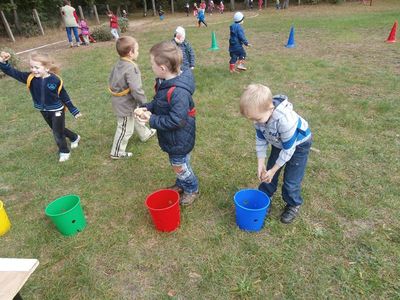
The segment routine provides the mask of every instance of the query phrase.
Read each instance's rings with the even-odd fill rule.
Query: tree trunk
[[[14,0],[10,0],[10,2],[12,6],[13,14],[14,18],[14,22],[17,30],[19,31],[17,32],[21,32],[21,28],[19,19],[15,3],[14,4]]]
[[[152,6],[153,12],[153,16],[156,16],[156,9],[155,0],[152,0]]]
[[[235,10],[235,0],[230,0],[230,10],[233,11]]]
[[[171,11],[173,15],[174,13],[174,0],[171,0]]]
[[[143,0],[143,14],[146,18],[147,14],[147,1],[145,0]]]

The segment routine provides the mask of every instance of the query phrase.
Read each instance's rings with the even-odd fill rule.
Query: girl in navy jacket
[[[30,72],[21,72],[13,68],[8,62],[11,56],[6,52],[0,52],[0,69],[6,74],[21,82],[26,84],[32,96],[34,107],[40,111],[43,117],[52,130],[56,142],[59,150],[59,162],[64,162],[70,158],[70,152],[66,140],[66,136],[71,142],[71,148],[77,148],[80,140],[80,136],[65,127],[65,112],[64,108],[67,107],[72,115],[76,118],[81,116],[80,112],[72,103],[66,91],[63,86],[63,80],[55,74],[59,70],[49,56],[36,53],[33,53],[30,58]]]

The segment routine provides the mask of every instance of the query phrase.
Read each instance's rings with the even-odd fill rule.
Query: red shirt
[[[116,28],[120,27],[118,25],[118,20],[117,16],[116,16],[112,14],[110,17],[110,27],[112,28]]]

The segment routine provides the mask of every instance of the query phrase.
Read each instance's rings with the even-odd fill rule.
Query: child
[[[198,22],[198,27],[200,27],[202,22],[207,28],[207,25],[205,21],[205,9],[199,8],[198,11],[198,16],[197,14]]]
[[[81,31],[81,35],[83,40],[83,42],[85,45],[89,45],[90,44],[89,39],[89,28],[85,20],[83,19],[82,18],[79,24],[79,27]]]
[[[127,14],[126,10],[123,9],[122,12],[122,18],[128,19],[127,18]]]
[[[213,0],[209,0],[209,4],[208,9],[211,16],[215,7],[214,2]]]
[[[280,8],[280,0],[276,0],[276,9],[279,10]]]
[[[197,4],[198,3],[194,2],[193,9],[193,16],[196,17],[198,16],[198,9]]]
[[[114,15],[112,11],[108,11],[107,14],[108,18],[109,16],[110,22],[111,33],[116,41],[117,39],[118,41],[119,35],[118,31],[119,27],[118,22],[118,17],[115,15]]]
[[[186,2],[185,5],[185,10],[186,16],[189,16],[189,11],[190,9],[189,2]]]
[[[262,10],[262,8],[263,0],[258,0],[258,9],[261,10]]]
[[[305,170],[310,149],[312,142],[312,136],[307,122],[293,110],[293,106],[288,100],[287,96],[279,95],[273,97],[269,88],[260,84],[251,84],[245,90],[240,99],[240,110],[242,115],[253,121],[256,131],[256,149],[258,161],[258,177],[261,182],[259,189],[264,192],[271,198],[277,189],[279,175],[284,165],[285,168],[283,177],[282,198],[287,203],[281,216],[281,222],[288,224],[292,222],[298,214],[300,206],[303,202],[301,195],[301,185]],[[271,144],[271,150],[266,167],[265,161],[268,144]]]
[[[161,5],[160,4],[158,11],[159,17],[161,21],[162,19],[163,21],[164,17],[165,12],[163,10]]]
[[[224,12],[224,4],[222,0],[221,0],[219,6],[219,10],[220,14],[223,14]]]
[[[114,112],[117,117],[117,127],[110,155],[111,159],[116,159],[132,157],[132,152],[126,152],[126,148],[129,140],[135,129],[138,134],[141,141],[145,142],[155,134],[155,130],[151,130],[142,123],[137,121],[133,116],[133,112],[136,107],[146,102],[146,98],[142,89],[141,74],[136,62],[139,54],[139,45],[133,37],[125,36],[118,39],[116,43],[116,49],[121,59],[113,67],[109,80],[109,90],[112,95],[112,105]]]
[[[244,64],[246,53],[242,45],[250,46],[245,36],[245,34],[241,24],[243,24],[244,19],[244,15],[240,12],[236,12],[233,19],[234,23],[230,25],[230,29],[229,50],[231,59],[230,60],[230,73],[236,72],[235,67],[236,63],[238,63],[236,67],[239,70],[245,70],[247,69]]]
[[[176,174],[176,184],[169,188],[176,190],[181,194],[180,205],[191,205],[198,195],[198,180],[194,173],[190,164],[190,155],[195,143],[195,132],[196,128],[195,119],[195,110],[192,96],[195,90],[195,85],[192,72],[187,70],[180,74],[180,65],[182,61],[182,51],[171,42],[162,42],[153,46],[150,51],[152,69],[156,76],[162,80],[156,80],[156,94],[153,101],[136,110],[135,114],[144,121],[149,123],[151,127],[157,129],[157,133],[159,144],[163,151],[168,153],[171,166]]]
[[[81,115],[78,109],[72,103],[67,92],[64,88],[62,79],[55,74],[58,70],[53,61],[48,55],[32,53],[30,57],[30,68],[31,72],[21,72],[15,69],[7,62],[11,57],[9,53],[5,52],[0,52],[0,69],[6,74],[21,82],[26,84],[31,93],[33,101],[34,107],[39,110],[46,122],[52,130],[55,140],[59,150],[59,162],[66,162],[70,157],[70,151],[67,144],[66,137],[71,141],[71,149],[77,148],[80,140],[80,136],[65,127],[65,114],[64,107],[66,106],[75,118],[79,118]]]
[[[193,50],[191,46],[185,39],[185,30],[183,27],[179,26],[176,29],[174,36],[173,42],[181,49],[183,57],[182,63],[181,67],[182,71],[189,69],[194,69],[195,65],[195,55]]]

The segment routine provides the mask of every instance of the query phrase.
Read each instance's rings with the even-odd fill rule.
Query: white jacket
[[[254,124],[256,131],[256,150],[258,158],[265,158],[266,156],[268,144],[275,146],[277,148],[282,149],[276,162],[281,167],[288,161],[290,160],[297,146],[311,138],[311,132],[307,122],[293,110],[293,105],[288,101],[288,97],[284,95],[277,95],[273,97],[274,110],[269,120],[265,123],[256,123]]]

